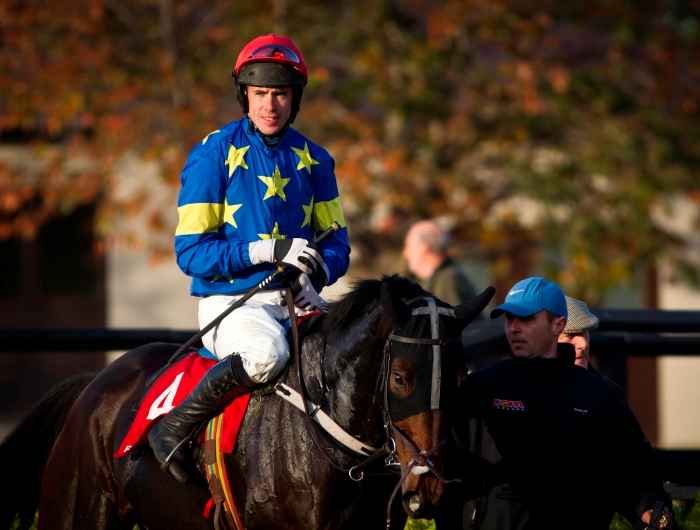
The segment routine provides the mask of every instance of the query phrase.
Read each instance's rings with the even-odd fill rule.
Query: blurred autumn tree
[[[158,161],[163,181],[176,190],[179,169],[192,143],[221,124],[240,116],[229,75],[236,51],[255,34],[272,30],[291,34],[302,49],[312,70],[297,126],[335,155],[356,254],[365,267],[378,266],[377,256],[399,248],[407,221],[418,216],[450,215],[460,241],[475,245],[490,264],[492,278],[501,285],[536,269],[560,280],[568,291],[596,302],[608,291],[663,259],[683,279],[698,281],[697,269],[686,258],[687,241],[668,229],[678,203],[700,204],[700,12],[698,0],[572,2],[473,0],[317,1],[262,0],[255,2],[144,0],[77,0],[61,2],[7,1],[0,6],[0,134],[4,142],[33,146],[31,160],[0,159],[0,237],[32,237],[39,225],[83,202],[100,201],[102,235],[137,240],[139,233],[127,233],[118,220],[153,200],[147,188],[125,200],[110,192],[125,152]],[[150,215],[148,229],[168,235],[174,230],[168,212],[157,210]],[[167,242],[150,250],[168,254]]]

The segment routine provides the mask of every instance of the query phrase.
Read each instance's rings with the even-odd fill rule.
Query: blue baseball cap
[[[568,318],[567,306],[564,293],[557,284],[542,277],[529,277],[515,283],[506,296],[504,302],[491,311],[490,318],[496,318],[505,313],[510,313],[519,317],[528,317],[542,310],[546,310],[555,315]]]

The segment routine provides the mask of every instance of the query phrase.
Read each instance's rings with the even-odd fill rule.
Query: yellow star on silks
[[[288,178],[283,178],[280,173],[279,167],[276,165],[273,175],[271,177],[265,176],[257,176],[267,187],[263,200],[276,196],[279,196],[282,200],[286,201],[286,195],[283,188],[289,183],[290,179]]]
[[[270,239],[286,239],[285,235],[279,233],[279,227],[277,222],[275,222],[272,232],[270,234],[260,233],[258,235],[259,238],[263,240]]]
[[[304,219],[302,224],[301,227],[303,227],[311,224],[311,218],[313,210],[313,204],[314,200],[312,196],[310,203],[307,205],[303,205],[302,203],[302,207],[304,212]]]
[[[228,153],[227,158],[224,164],[229,166],[228,176],[230,177],[238,166],[248,169],[248,167],[244,157],[247,151],[250,147],[249,145],[239,148],[234,147],[236,146],[230,145]]]
[[[291,148],[294,152],[299,158],[299,162],[296,168],[297,170],[305,168],[310,174],[312,165],[317,165],[320,163],[312,158],[309,151],[308,144],[305,142],[303,149],[292,147]]]
[[[230,204],[225,200],[224,218],[225,222],[231,224],[234,228],[238,228],[235,218],[235,214],[242,206],[242,204]]]

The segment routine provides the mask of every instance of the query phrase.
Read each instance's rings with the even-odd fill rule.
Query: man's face
[[[426,245],[416,233],[409,231],[405,239],[403,251],[403,256],[406,261],[409,271],[421,279],[427,279],[430,275],[425,269],[423,262],[423,260],[426,254]]]
[[[588,331],[582,331],[584,332],[568,333],[561,333],[558,339],[558,342],[565,343],[569,343],[573,345],[575,349],[575,364],[584,368],[588,368],[589,358],[589,346],[590,340]]]
[[[416,275],[417,263],[420,257],[420,241],[414,234],[409,231],[404,241],[403,256],[410,271]]]
[[[248,86],[247,93],[249,110],[248,115],[259,131],[266,135],[273,135],[278,133],[285,125],[289,119],[292,110],[293,92],[291,87],[266,87]]]
[[[505,313],[505,333],[514,356],[524,358],[547,357],[555,357],[557,338],[565,326],[566,320],[562,317],[550,316],[547,311],[543,310],[527,317],[519,317],[509,313]]]

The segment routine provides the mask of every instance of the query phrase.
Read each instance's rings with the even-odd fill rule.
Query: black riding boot
[[[187,482],[190,478],[184,467],[184,450],[180,448],[166,461],[176,446],[201,424],[218,414],[234,397],[248,392],[256,385],[245,372],[239,355],[231,355],[210,368],[203,378],[185,400],[159,420],[149,431],[148,441],[158,462],[165,468],[180,482]]]

